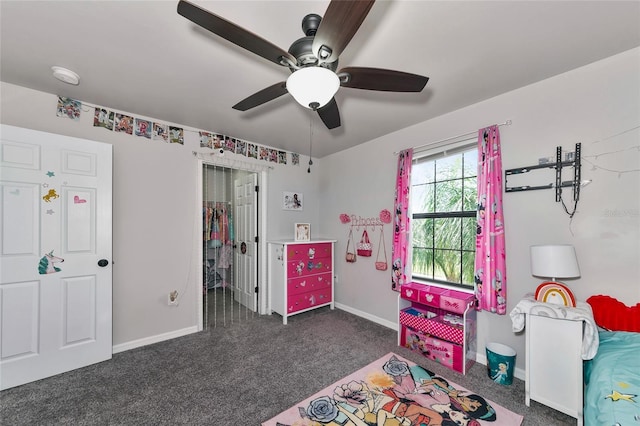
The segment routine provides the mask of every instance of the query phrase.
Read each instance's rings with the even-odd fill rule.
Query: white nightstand
[[[535,314],[528,314],[526,321],[526,347],[525,402],[528,407],[531,399],[576,418],[578,426],[583,425],[583,361],[581,355],[581,349],[583,334],[583,321],[552,318]]]
[[[590,306],[580,302],[573,308],[535,301],[532,296],[527,295],[510,314],[514,324],[514,332],[525,328],[526,342],[525,403],[529,407],[531,399],[576,418],[578,426],[583,426],[583,360],[591,358],[598,349],[597,331]],[[523,317],[527,318],[526,323],[522,323]],[[588,335],[585,342],[585,329]]]

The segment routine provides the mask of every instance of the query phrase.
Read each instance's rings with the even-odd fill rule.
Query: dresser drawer
[[[299,311],[308,309],[317,306],[330,303],[332,300],[332,296],[331,287],[324,289],[316,290],[304,293],[292,295],[288,295],[287,310],[289,314]]]
[[[289,279],[287,283],[287,295],[293,295],[311,291],[329,288],[331,287],[331,273],[324,273],[320,274]]]
[[[296,260],[287,262],[287,276],[290,278],[314,275],[332,271],[331,258],[316,258],[308,260]]]
[[[287,251],[287,261],[300,260],[307,261],[322,258],[331,258],[332,252],[332,243],[310,243],[306,244],[297,244],[288,246]]]

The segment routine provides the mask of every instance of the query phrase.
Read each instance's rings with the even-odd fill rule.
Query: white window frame
[[[428,148],[414,152],[413,162],[435,160],[439,158],[445,158],[455,154],[469,151],[477,148],[477,139],[475,138],[469,138],[435,148]],[[474,288],[474,283],[469,283],[465,284],[461,283],[456,283],[413,275],[413,249],[414,245],[413,236],[413,229],[411,235],[411,243],[409,257],[411,264],[411,280],[417,282],[465,291],[473,292]],[[412,193],[410,205],[411,226],[413,228],[414,218],[414,213],[413,208],[414,198]],[[413,189],[413,171],[411,188]],[[475,247],[475,239],[472,246]]]

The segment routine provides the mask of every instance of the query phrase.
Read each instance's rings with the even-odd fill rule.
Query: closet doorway
[[[202,256],[203,270],[202,301],[203,329],[225,326],[251,319],[259,310],[259,277],[260,253],[258,241],[258,177],[258,173],[219,165],[202,163]]]

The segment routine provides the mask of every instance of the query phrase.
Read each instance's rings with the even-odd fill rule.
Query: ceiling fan
[[[246,111],[289,93],[303,106],[317,112],[327,128],[334,129],[341,125],[340,115],[334,96],[340,87],[379,91],[398,92],[421,92],[428,81],[428,77],[404,72],[377,68],[357,67],[345,67],[336,72],[340,55],[357,31],[376,0],[358,1],[331,0],[323,18],[316,14],[309,14],[303,18],[302,27],[305,36],[293,42],[288,52],[253,33],[221,17],[185,0],[180,0],[177,9],[178,13],[196,24],[237,45],[280,66],[288,67],[292,73],[286,81],[279,82],[255,93],[233,106],[235,110]]]

